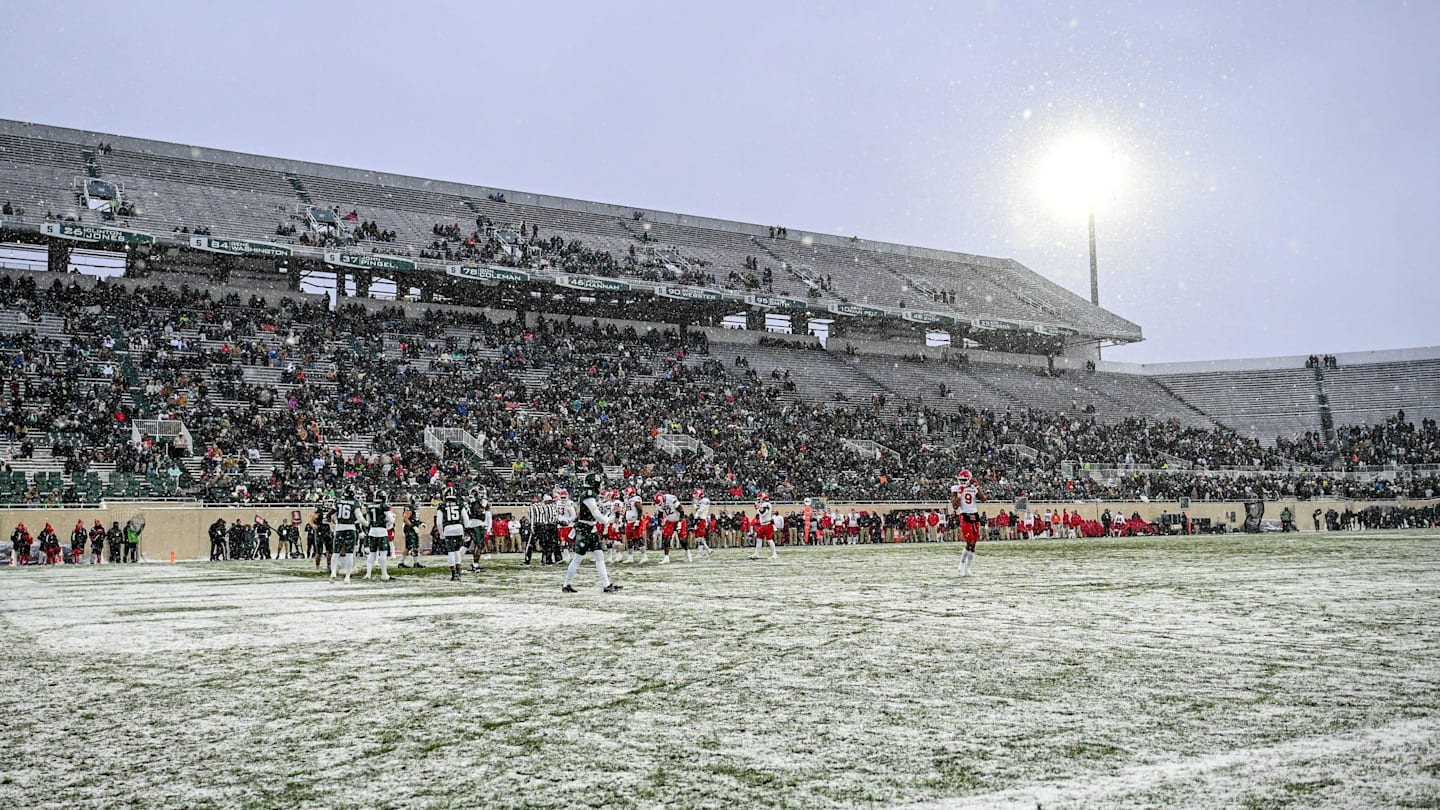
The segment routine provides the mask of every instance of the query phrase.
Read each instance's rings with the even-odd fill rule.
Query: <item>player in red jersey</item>
[[[687,563],[693,561],[684,516],[679,499],[675,495],[667,493],[657,493],[653,498],[659,514],[663,555],[660,562],[664,564],[670,562],[670,550],[674,540],[678,538],[685,551]]]
[[[958,571],[961,576],[968,576],[980,535],[980,524],[978,510],[979,492],[974,484],[971,472],[967,469],[961,469],[956,484],[951,487],[951,506],[959,514],[961,539],[966,545]]]
[[[757,495],[755,504],[756,516],[755,520],[752,524],[755,536],[755,549],[748,559],[759,560],[762,544],[768,542],[771,551],[770,560],[778,559],[774,538],[775,528],[775,514],[772,509],[769,498],[768,493],[762,492]]]
[[[645,535],[645,517],[642,506],[642,500],[634,487],[626,487],[623,493],[623,514],[625,526],[625,536],[627,547],[624,562],[644,563],[648,548]],[[638,550],[640,555],[637,561],[633,555]]]
[[[558,526],[557,532],[562,555],[566,562],[570,561],[575,535],[575,523],[579,515],[578,507],[571,499],[567,488],[559,488],[556,492],[554,501]]]
[[[710,513],[711,503],[704,490],[696,488],[693,492],[693,515],[690,522],[691,536],[695,543],[696,552],[701,554],[702,558],[709,556],[713,552],[706,541],[711,532],[712,517]]]

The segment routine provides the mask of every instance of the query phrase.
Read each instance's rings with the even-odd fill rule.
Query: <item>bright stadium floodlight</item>
[[[1099,305],[1095,226],[1095,204],[1114,194],[1124,177],[1124,162],[1107,143],[1091,135],[1077,135],[1060,142],[1043,160],[1038,171],[1039,191],[1063,216],[1084,211],[1088,212],[1092,304]]]

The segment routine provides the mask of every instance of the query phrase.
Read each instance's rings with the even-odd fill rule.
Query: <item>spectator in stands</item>
[[[52,447],[77,472],[98,461],[114,462],[117,470],[173,478],[180,488],[211,500],[306,501],[351,480],[428,495],[447,480],[485,482],[496,498],[553,484],[560,470],[595,461],[622,466],[641,486],[683,491],[696,487],[818,494],[833,498],[943,497],[948,469],[963,461],[987,478],[986,490],[1004,498],[1023,489],[1040,498],[1231,498],[1247,486],[1285,496],[1420,492],[1435,488],[1434,476],[1403,476],[1385,493],[1364,482],[1288,472],[1287,467],[1325,456],[1323,440],[1269,449],[1232,431],[1141,419],[1112,422],[1035,410],[996,413],[957,405],[942,413],[909,402],[891,410],[881,395],[840,407],[776,396],[796,386],[789,373],[762,376],[738,355],[732,369],[707,357],[703,334],[656,330],[645,333],[546,317],[527,327],[451,310],[418,315],[290,299],[277,304],[181,287],[57,286],[39,290],[0,275],[0,293],[21,308],[65,317],[71,353],[23,336],[0,344],[21,374],[11,382],[11,399],[26,403],[9,415],[8,435],[33,429],[54,433],[56,424],[83,435],[81,442]],[[1386,425],[1336,430],[1353,465],[1440,458],[1433,422],[1411,425],[1398,416]],[[1242,477],[1139,470],[1112,484],[1064,478],[1057,469],[1061,458],[1113,463],[1128,454],[1137,466],[1150,469],[1178,456],[1204,469],[1241,464],[1272,469]],[[515,465],[514,480],[504,482],[468,468],[462,455],[426,451],[418,434],[434,423],[486,435],[487,451]],[[187,470],[173,464],[166,448],[130,442],[129,419],[136,417],[182,420],[194,439]],[[115,367],[108,384],[80,383],[116,359],[114,337],[87,313],[94,309],[115,314],[132,365],[143,370],[144,410],[131,403],[128,380]],[[680,467],[653,446],[659,428],[700,437],[713,455]],[[852,456],[843,439],[866,436],[900,453],[880,460]],[[920,451],[913,428],[952,436],[946,449]],[[365,436],[370,447],[358,454],[337,452],[328,436]],[[251,382],[250,367],[275,369],[280,382]],[[1034,448],[1037,458],[1021,458],[1001,449],[1007,443]]]

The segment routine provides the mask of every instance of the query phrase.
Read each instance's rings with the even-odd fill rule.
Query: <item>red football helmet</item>
[[[654,504],[658,506],[662,504],[664,499],[664,493],[658,492],[654,496],[653,500]]]
[[[971,472],[967,469],[962,469],[958,475],[958,481],[962,484],[967,484],[971,482],[973,477]]]
[[[637,493],[636,489],[632,486],[626,486],[624,489],[624,493],[625,497],[634,497]]]
[[[769,502],[769,496],[767,492],[762,492],[757,493],[756,500],[758,502]]]
[[[701,488],[696,488],[693,492],[693,497],[697,500],[703,498],[705,495],[705,491]]]

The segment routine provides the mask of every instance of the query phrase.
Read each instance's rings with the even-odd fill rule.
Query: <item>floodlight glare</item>
[[[1038,186],[1041,196],[1054,206],[1059,213],[1069,215],[1083,215],[1091,206],[1113,194],[1124,178],[1124,161],[1108,144],[1093,135],[1075,135],[1057,144],[1042,160],[1037,173]]]
[[[1098,306],[1099,300],[1095,226],[1095,206],[1113,194],[1123,180],[1124,160],[1104,141],[1091,135],[1082,134],[1072,136],[1058,143],[1039,165],[1037,176],[1039,193],[1062,215],[1088,215],[1089,233],[1091,302]]]

